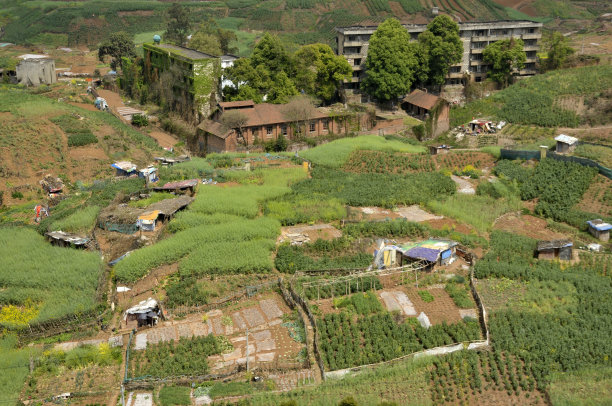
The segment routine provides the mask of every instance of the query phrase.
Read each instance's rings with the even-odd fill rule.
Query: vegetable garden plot
[[[320,334],[320,347],[325,365],[327,370],[333,370],[391,360],[421,350],[459,342],[477,340],[481,336],[479,323],[475,320],[469,320],[449,325],[445,323],[425,329],[414,319],[399,325],[390,313],[384,311],[356,318],[344,312],[326,315],[317,321]]]
[[[431,393],[434,404],[452,403],[471,404],[504,404],[513,405],[520,404],[543,405],[547,404],[543,393],[537,390],[535,380],[530,369],[518,358],[497,352],[484,352],[462,351],[434,359],[432,367],[429,374],[432,387]]]

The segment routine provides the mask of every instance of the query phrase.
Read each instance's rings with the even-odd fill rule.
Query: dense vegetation
[[[464,341],[477,340],[480,336],[480,327],[478,322],[474,320],[469,320],[449,325],[445,324],[435,325],[426,330],[414,319],[404,323],[398,324],[388,312],[378,312],[369,316],[362,316],[356,320],[345,311],[338,314],[327,314],[318,321],[320,336],[320,346],[326,367],[331,370],[341,369],[348,367],[385,361],[425,349]]]
[[[34,323],[58,318],[75,313],[85,313],[94,310],[96,306],[96,290],[102,267],[101,259],[98,253],[79,251],[69,248],[52,247],[44,238],[31,229],[19,228],[0,228],[0,255],[3,259],[3,265],[0,269],[0,305],[18,305],[17,314],[24,310],[22,307],[35,309],[30,320],[25,322]],[[23,322],[14,322],[20,320],[6,315],[0,323],[6,328],[23,327]]]
[[[585,115],[580,116],[575,111],[566,109],[558,104],[561,100],[583,96],[597,98],[602,89],[608,89],[612,87],[612,67],[608,65],[594,66],[552,71],[525,79],[487,98],[470,103],[464,107],[451,109],[451,125],[465,124],[475,116],[493,116],[512,123],[529,124],[547,127],[575,127],[589,118]],[[601,116],[605,112],[594,112],[593,114]]]
[[[505,355],[498,351],[485,352],[461,351],[438,358],[433,360],[433,368],[430,372],[430,378],[433,386],[432,391],[432,399],[435,404],[439,404],[447,402],[465,402],[470,403],[470,398],[476,397],[487,390],[505,391],[509,396],[516,395],[526,392],[526,397],[530,398],[529,393],[536,390],[535,381],[528,366],[524,365],[521,361],[511,356]]]
[[[306,195],[318,194],[339,199],[345,203],[354,206],[370,206],[393,207],[393,205],[423,203],[435,198],[439,198],[453,194],[456,188],[455,184],[450,177],[437,173],[428,172],[404,175],[378,174],[362,174],[346,173],[331,169],[315,167],[312,172],[312,178],[296,183],[293,188],[295,193]]]
[[[232,348],[231,343],[223,337],[216,337],[212,335],[187,339],[182,337],[179,341],[161,342],[153,345],[149,344],[145,350],[139,351],[131,351],[130,358],[133,377],[164,377],[184,375],[206,375],[209,371],[209,366],[207,360],[208,356],[221,353]]]
[[[505,351],[521,359],[531,368],[539,388],[544,388],[550,380],[550,374],[554,371],[572,371],[591,366],[610,366],[612,361],[608,355],[612,352],[612,343],[609,339],[612,322],[612,305],[608,299],[612,293],[612,287],[608,276],[601,276],[587,264],[580,263],[562,268],[558,263],[533,259],[533,250],[536,242],[528,238],[502,232],[494,231],[491,235],[492,250],[480,261],[476,264],[475,273],[478,278],[496,277],[531,282],[566,282],[574,286],[575,290],[566,288],[566,297],[558,301],[562,304],[573,300],[576,304],[572,312],[521,312],[512,309],[495,311],[490,317],[490,327],[494,349]]]
[[[278,247],[275,262],[275,266],[279,271],[287,273],[292,273],[296,271],[311,270],[356,268],[363,268],[368,266],[372,261],[372,255],[364,252],[351,253],[346,251],[350,244],[347,240],[341,239],[337,239],[330,242],[320,239],[312,243],[304,244],[300,246],[295,246],[284,244]]]

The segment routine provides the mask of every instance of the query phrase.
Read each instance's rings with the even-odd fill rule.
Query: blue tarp
[[[407,251],[405,254],[407,257],[417,259],[422,259],[426,260],[430,262],[437,262],[440,252],[439,250],[429,248],[421,247],[414,247]]]
[[[612,224],[606,223],[599,219],[597,220],[587,221],[587,224],[595,229],[599,231],[607,231],[612,229]]]

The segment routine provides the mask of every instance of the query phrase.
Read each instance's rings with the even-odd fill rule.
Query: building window
[[[535,29],[533,28],[529,28],[528,31],[528,33],[532,34],[535,33]]]
[[[361,65],[361,58],[358,58],[354,59],[354,66],[358,66]]]
[[[452,73],[460,73],[460,71],[461,67],[459,66],[452,66],[451,68],[450,66],[449,72]]]
[[[266,134],[269,136],[273,134],[273,126],[267,126],[266,129]]]
[[[314,121],[309,123],[309,131],[311,132],[315,132],[316,128],[316,125]]]
[[[287,125],[282,125],[281,129],[282,135],[287,136],[288,134],[288,129]]]
[[[323,120],[323,130],[329,130],[329,120]]]
[[[475,82],[479,83],[482,82],[482,78],[481,76],[477,76],[476,78],[475,76]]]
[[[358,71],[353,71],[352,76],[354,78],[358,78],[360,76],[360,72]]]
[[[354,41],[356,40],[355,36],[348,36],[348,41]]]

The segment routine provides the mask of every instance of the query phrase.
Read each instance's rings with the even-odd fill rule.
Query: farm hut
[[[79,236],[61,231],[53,231],[45,234],[51,244],[58,246],[67,247],[86,248],[90,240],[89,238]]]
[[[156,325],[159,319],[162,315],[161,309],[158,303],[155,299],[149,298],[146,300],[142,301],[136,305],[126,310],[124,317],[124,321],[127,327],[135,327],[152,326]]]
[[[128,161],[118,161],[110,166],[116,169],[116,176],[124,177],[128,177],[137,174],[137,166],[132,163]]]
[[[457,243],[451,240],[431,239],[415,243],[402,245],[398,247],[394,246],[386,246],[385,249],[388,248],[395,250],[395,260],[392,264],[401,266],[405,263],[419,261],[425,261],[433,265],[447,265],[453,262],[456,258],[456,253]]]
[[[561,134],[555,138],[556,144],[556,153],[569,153],[573,152],[578,144],[579,139],[563,134]]]
[[[439,145],[435,146],[430,146],[429,149],[431,155],[445,154],[449,152],[451,147],[447,145]]]
[[[136,224],[141,231],[155,231],[157,220],[159,214],[159,210],[155,210],[148,212],[144,213],[138,217]]]
[[[595,237],[602,241],[609,241],[610,233],[611,228],[612,230],[612,225],[606,222],[601,219],[596,219],[594,220],[587,221],[589,228],[589,232]]]
[[[537,259],[546,259],[551,260],[555,259],[564,260],[571,260],[572,256],[573,242],[570,240],[552,240],[548,241],[539,241],[537,245]]]
[[[149,167],[141,169],[138,172],[138,176],[145,179],[145,180],[147,184],[157,182],[159,179],[158,174],[158,170],[156,167],[150,166]]]
[[[162,191],[178,193],[189,193],[193,194],[195,192],[195,188],[199,181],[198,179],[190,179],[192,180],[187,180],[176,182],[170,182],[165,184],[161,187],[153,188],[157,191]]]

